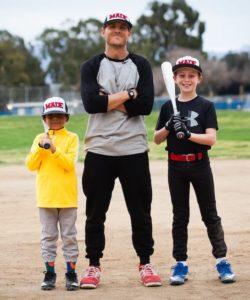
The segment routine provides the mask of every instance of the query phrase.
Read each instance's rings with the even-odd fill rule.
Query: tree
[[[227,91],[228,93],[237,94],[241,94],[245,91],[250,91],[250,53],[248,52],[236,53],[231,52],[227,54],[222,58],[223,62],[227,64],[228,69],[230,77],[230,81],[228,83],[227,87]],[[225,92],[224,89],[223,92]]]
[[[205,30],[205,26],[204,22],[199,21],[199,13],[188,6],[185,0],[174,0],[169,4],[156,1],[149,3],[149,11],[141,16],[137,21],[132,39],[131,49],[139,52],[145,55],[150,60],[153,65],[159,65],[165,58],[165,52],[177,47],[183,47],[193,49],[202,50],[202,36]]]
[[[39,39],[42,43],[42,54],[44,58],[50,60],[47,68],[47,72],[54,83],[61,83],[64,87],[75,86],[79,88],[80,76],[80,67],[83,62],[91,57],[91,56],[103,51],[104,42],[100,34],[101,22],[95,19],[89,19],[85,21],[81,21],[75,26],[73,26],[66,30],[47,29],[40,35]]]
[[[44,80],[45,74],[42,70],[40,66],[40,61],[34,56],[32,47],[27,48],[22,38],[17,36],[12,35],[7,31],[0,31],[0,85],[10,86],[33,85],[44,85]]]
[[[215,94],[221,94],[220,90],[221,91],[222,91],[229,85],[230,81],[230,76],[227,65],[224,61],[219,60],[215,57],[212,57],[205,61],[204,60],[202,67],[204,71],[203,80],[203,81],[201,85],[201,91],[206,94],[212,96]]]

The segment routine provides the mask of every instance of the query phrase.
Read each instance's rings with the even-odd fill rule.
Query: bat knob
[[[49,149],[51,147],[50,143],[45,143],[43,147],[45,148],[43,149]]]
[[[183,139],[184,137],[184,133],[182,132],[178,132],[176,135],[178,139]]]

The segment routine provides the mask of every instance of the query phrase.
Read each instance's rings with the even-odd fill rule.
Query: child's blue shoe
[[[172,274],[170,278],[170,284],[173,285],[180,285],[184,284],[187,279],[188,271],[188,266],[183,264],[182,262],[177,262],[177,264],[171,268],[172,270]]]
[[[223,260],[216,264],[216,267],[219,274],[219,277],[222,283],[232,283],[236,281],[236,277],[231,268],[231,266],[227,259],[223,259]]]

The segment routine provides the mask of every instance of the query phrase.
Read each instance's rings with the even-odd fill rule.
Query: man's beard
[[[122,42],[118,44],[107,41],[108,46],[109,46],[116,49],[120,49],[125,47],[127,43],[126,41]]]
[[[116,50],[121,49],[123,49],[125,46],[125,44],[121,44],[123,45],[119,44],[120,45],[113,44],[107,44],[113,48],[118,49]]]

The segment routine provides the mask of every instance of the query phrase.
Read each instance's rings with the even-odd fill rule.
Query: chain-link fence
[[[82,103],[80,93],[73,90],[69,90],[61,89],[59,85],[49,85],[51,86],[33,87],[8,87],[0,86],[0,114],[29,115],[36,115],[41,113],[42,105],[43,101],[49,97],[55,96],[59,96],[65,99],[72,114],[85,112],[84,111]]]
[[[57,96],[64,98],[69,108],[70,114],[75,114],[84,113],[84,108],[82,102],[80,93],[73,90],[66,90],[61,88],[59,84],[54,84],[54,85],[38,87],[6,87],[0,86],[0,115],[4,115],[8,114],[13,115],[37,115],[41,114],[43,101],[48,97]],[[216,109],[227,109],[250,110],[250,95],[245,95],[244,97],[236,96],[216,96],[210,99],[214,102]],[[159,110],[162,104],[169,98],[167,97],[155,97],[153,110]]]
[[[50,93],[50,89],[49,86],[35,87],[6,87],[0,86],[0,103],[6,103],[4,104],[13,103],[21,103],[34,102],[38,102],[42,101],[47,98]]]

